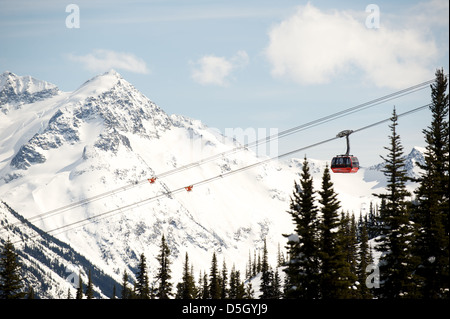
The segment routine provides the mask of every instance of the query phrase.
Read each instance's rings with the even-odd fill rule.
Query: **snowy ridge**
[[[424,156],[425,152],[425,148],[421,147],[415,146],[408,154],[404,156],[405,169],[408,177],[415,179],[420,178],[421,170],[417,164],[425,165],[425,160]],[[384,174],[382,171],[385,166],[384,162],[376,165],[371,166],[366,169],[364,177],[365,181],[370,182],[377,181],[376,188],[382,188],[386,187],[385,179]],[[407,188],[412,192],[415,188],[415,183],[407,182]]]
[[[57,88],[56,85],[52,84],[48,82],[36,79],[30,76],[18,76],[11,72],[7,71],[0,75],[0,90],[12,90],[16,95],[21,94],[27,93],[32,94],[43,91],[55,89]]]
[[[200,121],[177,115],[168,115],[117,73],[111,70],[86,82],[73,92],[63,92],[32,103],[23,108],[0,114],[0,198],[35,225],[68,244],[119,283],[124,270],[133,274],[141,252],[146,255],[150,270],[150,279],[157,268],[156,258],[163,233],[172,252],[172,275],[174,284],[180,279],[185,251],[194,265],[194,273],[209,269],[213,250],[221,257],[235,264],[237,269],[244,269],[250,250],[261,249],[266,238],[270,258],[274,258],[279,243],[282,248],[287,240],[281,235],[291,233],[293,229],[290,215],[286,213],[295,180],[300,178],[302,159],[290,159],[284,162],[271,162],[194,188],[192,192],[171,193],[171,191],[262,161],[250,150],[241,150],[180,172],[159,178],[152,184],[140,181],[241,146],[236,142],[209,128]],[[376,167],[364,169],[355,174],[333,174],[332,179],[343,209],[357,214],[366,212],[371,201],[377,201],[372,194],[383,191],[384,177]],[[315,182],[315,189],[319,190],[324,167],[328,161],[308,159]],[[48,212],[66,205],[111,191],[108,196],[64,211]],[[75,223],[73,227],[60,228]]]
[[[53,84],[33,78],[30,76],[18,76],[11,72],[7,71],[0,75],[0,111],[4,113],[8,113],[10,109],[16,109],[25,104],[29,104],[59,94],[59,89]]]
[[[92,264],[68,245],[45,233],[28,222],[23,217],[8,206],[7,204],[0,202],[0,242],[3,246],[5,240],[8,239],[13,243],[23,270],[26,275],[24,281],[25,288],[32,286],[37,296],[42,299],[53,298],[67,298],[69,289],[73,298],[75,296],[78,280],[76,280],[81,273],[81,280],[86,284],[88,281],[88,274],[85,270],[91,270],[91,278],[95,278],[93,290],[96,297],[103,298],[112,296],[113,285],[120,286],[113,279],[103,273],[101,269]]]

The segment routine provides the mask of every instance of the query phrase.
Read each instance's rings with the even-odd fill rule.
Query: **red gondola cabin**
[[[350,155],[339,155],[335,157],[333,157],[331,164],[331,170],[335,173],[355,173],[358,171],[359,167],[359,162],[357,158],[357,157]]]

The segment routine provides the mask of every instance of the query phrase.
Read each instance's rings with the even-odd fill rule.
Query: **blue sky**
[[[256,131],[273,128],[281,131],[434,78],[436,68],[443,68],[448,74],[449,48],[449,5],[447,0],[415,1],[295,1],[289,0],[209,1],[205,0],[141,1],[66,1],[0,0],[0,72],[8,70],[19,75],[28,75],[54,83],[63,91],[73,91],[89,78],[113,68],[169,114],[180,114],[197,119],[224,132],[228,128],[252,128]],[[399,113],[430,102],[429,90],[422,90],[413,94],[302,132],[279,141],[279,153],[302,147],[331,137],[343,129],[356,129],[391,116],[394,104]],[[387,124],[351,136],[352,152],[359,157],[362,165],[367,166],[381,161],[378,155],[384,155],[389,131]],[[414,145],[424,146],[422,131],[429,123],[429,111],[422,112],[400,119],[399,130],[406,152]],[[344,140],[306,150],[307,157],[326,159],[345,150]],[[79,20],[76,15],[69,4],[75,4],[79,11]],[[369,4],[375,4],[378,11],[366,10]]]

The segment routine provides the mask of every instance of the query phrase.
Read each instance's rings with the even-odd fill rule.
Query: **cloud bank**
[[[438,49],[434,40],[424,28],[400,27],[394,28],[383,20],[385,16],[381,7],[380,14],[381,21],[379,29],[370,29],[366,27],[364,13],[356,18],[354,14],[343,11],[323,12],[309,3],[305,6],[299,7],[296,13],[270,29],[269,34],[269,43],[265,50],[265,54],[271,65],[271,74],[276,77],[287,78],[301,84],[319,84],[328,83],[346,74],[354,74],[355,69],[360,71],[366,81],[379,87],[400,88],[427,80],[433,75],[437,66],[432,65],[438,54]]]
[[[92,53],[77,56],[69,53],[68,58],[73,61],[81,63],[88,70],[95,72],[102,72],[106,70],[113,69],[123,70],[131,72],[145,74],[149,73],[146,63],[141,59],[130,53],[112,51],[110,50],[96,49]]]

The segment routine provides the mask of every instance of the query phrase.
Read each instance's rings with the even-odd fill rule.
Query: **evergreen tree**
[[[121,299],[131,299],[131,294],[132,296],[131,290],[128,286],[128,282],[129,280],[127,272],[125,270],[122,277],[122,284]]]
[[[86,288],[85,294],[87,299],[93,299],[93,285],[91,277],[91,270],[89,270],[88,275],[88,284]]]
[[[196,298],[196,292],[195,283],[194,279],[193,272],[190,268],[189,263],[188,253],[186,251],[185,258],[185,262],[183,266],[183,271],[182,282],[179,283],[177,287],[177,298],[184,299],[192,299]]]
[[[111,299],[116,299],[116,285],[113,286],[113,290],[112,294]]]
[[[360,217],[360,228],[359,261],[357,271],[358,280],[360,284],[358,288],[359,290],[359,298],[366,299],[370,299],[374,297],[365,283],[367,276],[366,269],[368,265],[372,263],[373,260],[370,251],[369,243],[368,241],[369,239],[367,230],[367,216],[363,217],[366,219],[364,222],[361,214]]]
[[[149,288],[150,292],[150,299],[155,299],[157,297],[158,289],[159,288],[155,287],[155,283],[154,281],[150,283],[150,290]]]
[[[385,200],[385,206],[380,212],[380,217],[382,221],[381,235],[377,248],[381,253],[380,261],[381,287],[377,291],[380,297],[387,298],[414,297],[415,295],[414,291],[417,284],[413,282],[412,275],[416,266],[416,262],[412,253],[411,245],[414,241],[414,237],[415,230],[409,219],[410,212],[408,208],[409,204],[407,197],[411,195],[406,189],[406,182],[408,179],[404,165],[403,148],[400,141],[400,137],[397,132],[397,115],[394,107],[393,115],[391,119],[392,123],[390,127],[392,134],[389,138],[390,140],[390,146],[385,148],[388,152],[387,158],[382,157],[385,162],[384,173],[387,178],[386,194],[376,195]]]
[[[196,289],[196,294],[195,299],[203,299],[203,278],[201,270],[200,270],[198,278],[198,283]]]
[[[278,242],[277,259],[277,267],[279,267],[284,266],[285,262],[284,254],[281,251],[280,245]]]
[[[260,285],[261,299],[267,299],[272,298],[273,295],[272,278],[273,275],[270,269],[268,261],[268,254],[266,242],[266,239],[264,239],[263,254],[263,256],[261,266],[261,281]]]
[[[146,258],[143,252],[140,256],[140,260],[138,268],[138,272],[136,278],[135,288],[136,298],[143,299],[148,299],[150,298],[150,294],[149,281],[147,269]]]
[[[384,224],[387,219],[387,207],[386,205],[387,201],[385,197],[381,197],[381,200],[378,212],[378,214],[376,218],[377,231],[374,237],[382,236],[388,227]]]
[[[294,299],[299,298],[300,292],[298,271],[296,255],[295,251],[298,244],[298,236],[295,234],[291,234],[288,238],[287,247],[287,259],[286,266],[283,270],[285,273],[283,288],[283,298]]]
[[[274,299],[279,299],[282,297],[281,286],[281,280],[278,271],[277,267],[273,272],[272,270],[273,275],[272,290],[272,294],[271,298]]]
[[[30,284],[29,289],[27,295],[27,299],[35,299],[34,290],[32,286]]]
[[[310,299],[317,298],[319,294],[319,285],[318,281],[319,267],[318,251],[319,247],[318,240],[318,210],[315,203],[313,184],[313,179],[310,173],[309,164],[305,156],[302,168],[300,184],[294,183],[294,191],[291,200],[289,213],[291,214],[295,227],[295,235],[292,240],[288,242],[288,251],[290,259],[285,270],[286,274],[285,283],[285,296],[288,298],[303,298]]]
[[[366,222],[366,226],[368,234],[368,239],[372,239],[380,235],[380,222],[379,215],[378,210],[379,212],[378,206],[374,206],[372,202],[371,201],[370,205],[368,217]]]
[[[191,265],[190,273],[192,281],[192,289],[193,287],[192,295],[192,299],[199,299],[199,295],[201,288],[200,286],[198,287],[195,282],[194,269],[193,265]]]
[[[356,273],[357,273],[358,246],[357,237],[356,223],[353,213],[351,218],[349,213],[344,214],[342,211],[339,231],[340,237],[339,241],[340,248],[341,246],[344,253],[345,261],[343,264],[343,268],[341,268],[341,275],[345,273],[346,279],[347,278],[351,288],[348,292],[348,295],[342,297],[349,298],[358,298],[358,293],[356,285],[357,279]]]
[[[0,299],[19,299],[24,298],[26,294],[23,291],[24,287],[23,280],[21,273],[21,267],[18,261],[18,257],[15,251],[14,245],[12,243],[8,238],[4,245],[0,253]]]
[[[228,287],[227,289],[228,281],[228,275],[225,261],[224,259],[223,264],[221,279],[221,299],[226,299],[228,296]]]
[[[245,278],[250,279],[251,279],[253,275],[252,268],[251,253],[249,249],[249,255],[248,264],[246,268],[246,271]]]
[[[241,281],[240,276],[240,272],[241,271],[237,270],[235,272],[236,288],[237,286],[235,299],[244,299],[245,297],[246,292],[245,291],[245,287],[244,282]]]
[[[419,180],[420,185],[416,191],[416,195],[418,204],[415,210],[414,219],[420,226],[419,236],[417,242],[418,254],[421,260],[417,273],[421,277],[422,295],[426,298],[440,298],[449,296],[449,197],[449,124],[448,118],[449,114],[449,97],[447,93],[448,82],[443,70],[437,70],[435,83],[431,87],[432,103],[430,107],[432,118],[431,125],[423,131],[426,143],[425,160],[424,165],[419,165],[423,172]]]
[[[165,240],[164,234],[162,235],[161,244],[161,248],[160,253],[157,257],[160,266],[157,273],[156,277],[159,282],[159,286],[156,295],[160,299],[168,299],[172,294],[172,284],[170,283],[171,275],[170,265],[171,263],[169,259],[170,255],[170,250]]]
[[[252,276],[250,277],[255,277],[256,275],[259,271],[257,269],[258,264],[256,256],[256,249],[254,252],[254,258],[252,266]]]
[[[260,273],[262,270],[261,265],[262,267],[261,259],[261,255],[259,249],[258,252],[258,256],[256,269],[256,273]]]
[[[181,295],[183,291],[183,284],[182,282],[178,282],[176,285],[175,299],[182,299],[182,296]]]
[[[219,278],[219,274],[216,255],[214,251],[213,254],[210,272],[210,273],[209,294],[211,299],[220,299],[220,291],[221,293]]]
[[[319,252],[321,263],[320,285],[322,298],[324,299],[349,298],[349,288],[351,284],[348,277],[348,264],[345,259],[345,255],[341,248],[338,231],[339,223],[339,216],[338,211],[340,204],[334,191],[331,179],[328,164],[324,171],[322,181],[322,189],[319,193],[320,197],[319,201],[321,205],[322,221],[320,224],[320,252]]]
[[[230,282],[228,295],[229,299],[237,299],[238,291],[238,285],[240,284],[239,273],[236,271],[235,266],[234,264],[233,264],[230,275]]]
[[[210,297],[210,292],[207,275],[206,271],[205,271],[203,276],[202,289],[201,299],[209,299]]]
[[[254,292],[251,281],[249,281],[246,286],[245,288],[245,292],[243,298],[244,299],[253,299],[254,297]]]
[[[81,271],[79,274],[79,281],[77,290],[76,295],[76,299],[83,299],[83,282],[81,276]]]

